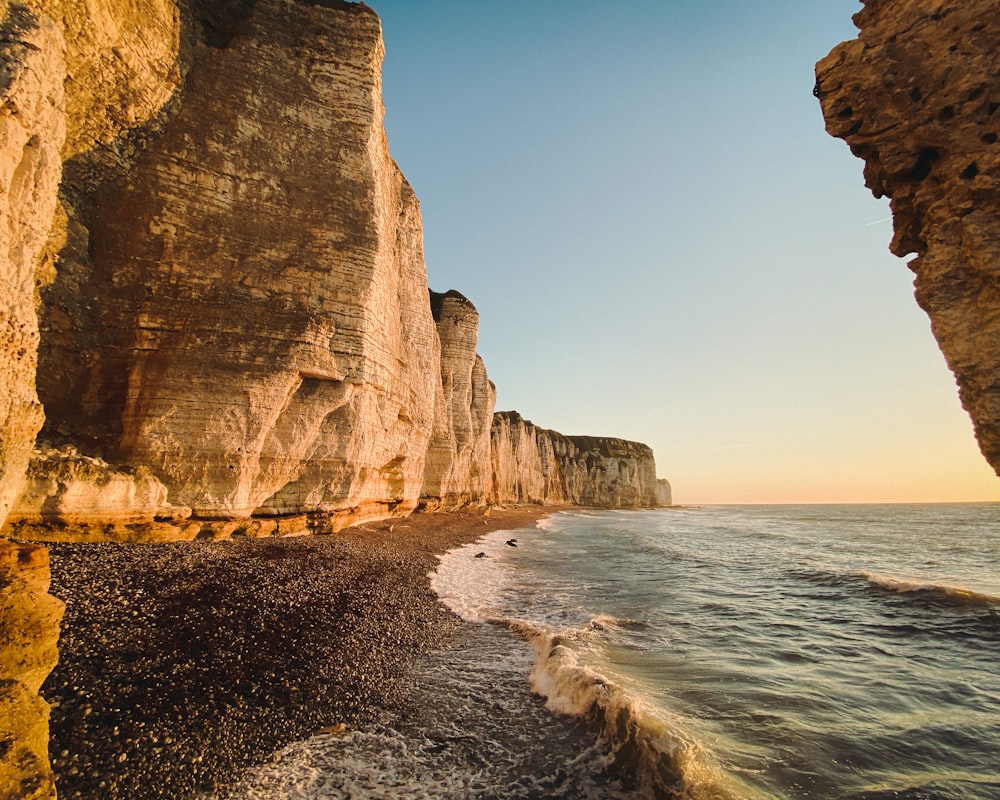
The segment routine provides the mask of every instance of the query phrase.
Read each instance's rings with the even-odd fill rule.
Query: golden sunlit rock
[[[816,66],[816,94],[820,101],[829,133],[846,141],[854,154],[865,161],[865,183],[876,197],[890,197],[895,232],[890,248],[897,256],[917,255],[908,265],[915,272],[916,301],[930,316],[933,332],[958,383],[961,400],[972,419],[980,447],[994,469],[1000,471],[1000,291],[997,280],[1000,263],[997,211],[1000,194],[1000,65],[997,46],[1000,39],[1000,21],[992,4],[951,0],[868,1],[854,19],[860,31],[858,39],[840,44]]]

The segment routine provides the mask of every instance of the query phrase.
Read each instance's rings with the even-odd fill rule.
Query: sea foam
[[[496,561],[511,538],[511,532],[500,530],[488,534],[477,541],[452,550],[440,558],[439,567],[429,576],[432,589],[449,609],[465,621],[474,622],[484,622],[490,619],[509,581],[508,569]]]
[[[499,613],[504,593],[517,577],[502,556],[512,533],[499,531],[444,555],[437,571],[431,575],[431,585],[445,604],[465,620],[502,626],[522,636],[534,650],[534,662],[528,681],[533,692],[543,698],[549,712],[588,720],[610,752],[609,771],[638,781],[650,797],[724,800],[759,796],[725,771],[708,748],[691,735],[681,716],[669,713],[647,701],[633,688],[628,688],[600,671],[595,661],[587,660],[595,652],[587,645],[601,638],[613,638],[619,631],[646,627],[644,621],[597,614],[581,627],[554,629],[550,624]],[[554,531],[557,524],[544,519],[537,526],[542,533]]]

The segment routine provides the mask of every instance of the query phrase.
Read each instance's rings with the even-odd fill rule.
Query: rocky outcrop
[[[55,797],[54,781],[48,758],[48,706],[38,695],[41,685],[57,661],[56,641],[64,604],[47,594],[49,582],[48,551],[36,545],[14,544],[0,539],[0,797],[38,800]]]
[[[667,479],[657,479],[656,492],[657,490],[657,505],[661,507],[667,507],[673,505],[672,492],[672,487]]]
[[[81,455],[72,447],[55,448],[37,448],[29,465],[24,489],[11,510],[8,531],[11,536],[51,540],[112,539],[117,541],[194,538],[201,528],[186,536],[177,527],[191,515],[190,508],[174,506],[167,501],[167,488],[144,466],[126,470],[113,467],[101,459]]]
[[[568,437],[554,431],[538,428],[515,412],[498,412],[494,418],[491,434],[491,456],[493,475],[493,502],[585,505],[612,508],[657,507],[661,498],[652,450],[646,445],[621,439],[583,436]]]
[[[933,331],[958,383],[962,403],[971,416],[982,451],[993,467],[1000,472],[1000,245],[1000,18],[993,3],[962,0],[869,0],[853,19],[860,30],[859,38],[839,45],[817,65],[816,95],[820,100],[829,133],[846,141],[854,154],[865,161],[865,183],[877,197],[890,197],[895,231],[890,248],[897,256],[918,255],[908,264],[915,273],[916,300],[930,317]]]
[[[490,458],[490,434],[496,397],[495,387],[488,379],[483,361],[476,352],[479,316],[473,304],[457,291],[450,291],[444,294],[430,292],[431,306],[441,347],[441,379],[435,390],[434,425],[425,463],[421,504],[428,510],[458,508],[467,505],[481,505],[486,502],[491,487]]]

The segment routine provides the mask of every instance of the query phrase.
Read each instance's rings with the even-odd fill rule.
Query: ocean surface
[[[414,675],[418,690],[405,710],[368,730],[298,742],[249,777],[238,794],[248,798],[687,798],[1000,799],[1000,504],[949,505],[729,506],[622,512],[563,512],[525,530],[496,533],[445,556],[431,583],[447,605],[470,623],[450,649],[429,654]]]

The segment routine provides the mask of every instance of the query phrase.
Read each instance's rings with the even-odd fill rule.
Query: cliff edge
[[[1000,473],[1000,242],[1000,20],[993,3],[975,0],[865,0],[865,7],[852,18],[860,31],[858,39],[840,44],[816,66],[816,89],[829,133],[847,142],[853,154],[865,161],[865,183],[876,197],[889,197],[895,230],[890,249],[897,256],[916,255],[907,265],[915,272],[916,300],[930,317],[933,332],[958,383],[961,402],[971,417],[985,459]]]

